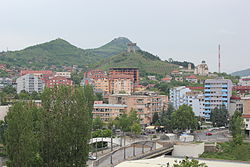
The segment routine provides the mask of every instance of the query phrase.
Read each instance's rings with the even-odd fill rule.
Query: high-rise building
[[[232,95],[232,81],[228,79],[220,78],[216,78],[218,79],[209,79],[205,80],[204,89],[205,102],[204,103],[204,113],[203,113],[206,118],[210,118],[210,114],[213,109],[217,107],[218,108],[224,106],[228,109],[229,109],[230,99]]]
[[[134,88],[133,80],[133,76],[129,75],[122,74],[118,75],[116,75],[112,74],[114,75],[109,75],[109,90],[111,94],[117,94],[122,93],[131,94],[133,92]]]
[[[55,77],[53,77],[45,81],[45,86],[49,88],[51,88],[62,85],[65,85],[69,86],[73,85],[73,81],[65,77],[57,76]]]
[[[140,82],[139,77],[139,69],[137,68],[110,68],[109,71],[109,76],[116,75],[131,75],[133,80],[134,86],[139,85]]]
[[[43,91],[44,87],[43,81],[41,79],[40,80],[38,76],[34,76],[34,74],[27,74],[22,76],[16,79],[18,80],[16,80],[17,86],[17,93],[19,93],[23,90],[29,93],[31,93],[35,91],[36,92],[41,93]]]

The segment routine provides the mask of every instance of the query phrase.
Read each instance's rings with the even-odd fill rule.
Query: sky
[[[85,49],[98,47],[108,42],[117,37],[127,37],[138,45],[142,49],[159,56],[162,60],[167,60],[170,58],[181,61],[189,61],[194,62],[197,66],[203,59],[207,62],[211,71],[218,71],[218,44],[221,44],[221,68],[223,72],[232,72],[248,68],[250,68],[250,0],[0,0],[0,51],[5,50],[19,50],[29,46],[49,41],[58,38],[63,38],[78,47]]]

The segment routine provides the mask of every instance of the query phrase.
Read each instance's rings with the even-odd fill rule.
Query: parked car
[[[207,132],[206,135],[207,136],[209,136],[214,135],[210,132]]]
[[[96,160],[98,158],[94,157],[96,156],[90,155],[88,157],[89,160]]]

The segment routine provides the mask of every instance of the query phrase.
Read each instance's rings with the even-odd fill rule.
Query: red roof
[[[245,79],[241,79],[244,81],[250,81],[250,78],[243,78]]]
[[[250,118],[250,114],[244,114],[243,113],[242,118]]]
[[[240,96],[232,95],[230,99],[233,100],[240,100],[242,98],[238,97]]]
[[[175,70],[170,73],[181,73],[177,70]]]
[[[170,81],[172,79],[170,78],[169,78],[165,77],[167,78],[163,78],[160,80],[165,81]]]
[[[250,86],[233,86],[233,90],[250,90]]]
[[[194,75],[192,75],[185,78],[189,79],[196,79],[198,78]]]

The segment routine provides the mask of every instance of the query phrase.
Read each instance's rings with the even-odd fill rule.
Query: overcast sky
[[[207,61],[211,71],[217,71],[217,52],[218,44],[221,44],[222,67],[222,71],[231,72],[243,69],[250,68],[250,0],[0,0],[0,50],[18,50],[34,44],[42,43],[60,37],[81,48],[93,48],[98,47],[110,41],[114,38],[122,36],[126,37],[135,42],[143,49],[157,55],[164,60],[171,58],[182,61],[186,60],[191,61],[198,65],[203,59]]]

